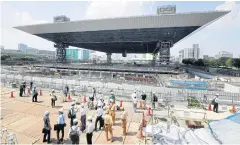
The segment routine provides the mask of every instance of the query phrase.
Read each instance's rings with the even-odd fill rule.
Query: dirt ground
[[[45,111],[50,111],[50,120],[52,128],[55,123],[56,123],[58,115],[58,110],[63,107],[66,118],[67,127],[65,128],[64,135],[64,144],[68,144],[71,143],[68,136],[70,120],[67,117],[67,113],[71,103],[71,101],[63,103],[59,102],[60,98],[56,103],[56,107],[52,108],[50,105],[50,89],[42,89],[43,95],[38,97],[38,103],[33,103],[30,96],[19,97],[18,89],[14,89],[6,87],[1,86],[1,106],[0,104],[1,112],[1,128],[7,128],[8,132],[16,134],[17,138],[19,144],[42,144],[43,134],[41,133],[43,126],[43,116]],[[137,137],[138,129],[141,121],[142,115],[143,110],[139,110],[138,113],[133,113],[132,106],[130,103],[124,102],[123,104],[124,108],[128,111],[127,136],[121,136],[121,130],[120,111],[116,113],[116,119],[117,117],[116,125],[113,126],[113,143],[106,141],[104,131],[98,131],[93,133],[93,143],[96,144],[146,144],[144,143],[151,144],[151,138],[147,137],[139,140]],[[51,133],[52,143],[55,144],[57,143],[56,132],[52,130]],[[82,133],[80,137],[80,144],[86,144],[86,134]],[[87,116],[91,116],[95,117],[96,110],[87,110]],[[12,90],[14,94],[14,98],[10,98],[10,93]],[[5,143],[6,136],[3,136],[2,143]],[[78,111],[77,116],[80,123],[80,114]],[[148,121],[150,122],[151,117],[145,116]],[[62,93],[57,93],[58,98]],[[118,106],[121,103],[116,102]]]

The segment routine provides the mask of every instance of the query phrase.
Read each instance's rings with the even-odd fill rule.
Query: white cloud
[[[3,44],[6,49],[17,49],[18,44],[20,43],[24,43],[31,47],[34,47],[40,49],[47,49],[52,48],[53,50],[53,43],[33,35],[17,30],[13,28],[14,26],[27,25],[34,24],[45,23],[48,21],[42,20],[37,20],[33,18],[32,17],[30,13],[26,12],[20,12],[12,8],[7,2],[3,2],[2,5],[2,13],[1,30],[1,34],[0,39],[2,40],[1,44],[2,46]]]

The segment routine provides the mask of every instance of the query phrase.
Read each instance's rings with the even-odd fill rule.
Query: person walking
[[[111,104],[112,104],[110,108],[110,115],[112,116],[113,126],[115,124],[116,116],[116,108],[115,101],[111,100]]]
[[[122,125],[122,135],[125,136],[126,136],[126,130],[127,120],[128,112],[125,110],[124,110],[121,115]]]
[[[37,86],[33,87],[32,94],[32,102],[37,102],[38,91],[37,91],[36,87]]]
[[[33,81],[30,81],[30,90],[32,90],[33,85]]]
[[[96,97],[96,88],[94,86],[93,91],[93,97]]]
[[[57,137],[58,143],[57,141],[58,144],[63,143],[64,133],[64,128],[66,125],[65,120],[65,116],[63,110],[63,109],[62,107],[59,111],[59,115],[57,121],[57,127],[58,125],[57,130]],[[61,130],[61,139],[59,136]]]
[[[220,95],[216,94],[214,100],[213,98],[213,103],[214,107],[213,108],[213,112],[219,113],[218,112],[218,107],[219,103],[218,105],[219,100],[218,96]]]
[[[141,96],[142,97],[143,109],[147,108],[146,107],[146,102],[147,96],[145,92],[144,90]]]
[[[102,106],[98,106],[97,113],[97,117],[95,123],[95,131],[97,131],[97,125],[99,121],[100,123],[99,130],[101,130],[102,124],[101,125],[103,118],[102,119],[103,112],[103,110]]]
[[[158,99],[154,91],[153,93],[152,98],[151,102],[152,100],[152,105],[153,109],[155,109],[155,105],[158,101]]]
[[[19,91],[19,96],[22,97],[23,97],[23,85],[21,83]]]
[[[50,113],[51,112],[47,111],[44,113],[43,123],[44,121],[44,126],[42,132],[44,134],[43,138],[43,142],[46,142],[51,143],[51,128],[52,130],[49,117]]]
[[[77,110],[75,106],[75,102],[72,102],[71,106],[69,110],[68,117],[70,120],[70,126],[73,126],[73,120],[76,119],[76,114]]]
[[[23,84],[23,91],[24,95],[26,95],[26,91],[25,93],[26,87],[26,82],[24,80],[22,86]]]
[[[51,95],[50,93],[51,99],[51,105],[53,109],[55,107],[55,103],[57,100],[57,98],[55,94],[55,90],[53,88]]]
[[[80,113],[81,119],[80,117],[81,121],[81,131],[84,132],[86,128],[86,108],[85,104],[82,104],[81,107]]]
[[[113,140],[111,139],[113,138],[112,125],[113,125],[112,118],[109,114],[109,110],[107,110],[104,117],[104,131],[105,129],[106,140],[109,141],[109,139],[112,143]],[[108,131],[110,134],[110,139],[108,137]]]
[[[80,129],[78,125],[78,121],[76,118],[73,120],[73,124],[70,128],[69,133],[69,137],[71,140],[72,144],[79,144],[80,142]]]
[[[137,104],[136,91],[134,91],[134,92],[131,97],[132,97],[132,101],[134,112],[136,113],[137,108]]]
[[[92,117],[90,115],[87,120],[88,120],[88,121],[86,129],[86,134],[87,144],[90,145],[92,144],[92,135],[93,137],[94,126],[92,121]]]

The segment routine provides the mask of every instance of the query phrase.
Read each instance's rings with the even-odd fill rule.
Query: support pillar
[[[66,62],[66,48],[68,48],[68,46],[66,44],[62,43],[56,43],[58,44],[54,44],[54,46],[56,49],[56,59],[57,61],[62,63]]]
[[[112,61],[111,57],[112,53],[107,53],[107,64],[111,64]]]
[[[157,53],[153,53],[152,56],[153,54],[152,65],[153,66],[157,65],[156,64],[156,61]]]
[[[160,58],[159,59],[160,63],[163,63],[164,62],[168,64],[170,61],[170,47],[172,46],[172,42],[170,41],[161,41],[161,43],[159,51],[160,55],[159,56]]]

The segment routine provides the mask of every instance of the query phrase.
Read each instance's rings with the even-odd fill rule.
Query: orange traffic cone
[[[87,101],[86,100],[86,96],[84,96],[84,98],[83,102],[86,103]]]
[[[235,113],[236,112],[235,105],[233,105],[232,108],[232,113]]]
[[[149,106],[148,111],[148,112],[147,116],[151,116],[151,108]]]
[[[209,104],[208,109],[210,111],[212,111],[212,107],[211,104]]]
[[[123,105],[122,104],[122,101],[120,101],[120,109]]]
[[[139,138],[139,139],[144,137],[143,134],[143,126],[141,124],[140,126],[137,138]]]
[[[14,98],[13,92],[12,93],[11,91],[10,98]]]
[[[40,96],[44,95],[42,94],[42,90],[40,88]]]
[[[142,102],[140,100],[140,103],[139,108],[142,109]]]
[[[68,100],[71,101],[71,98],[69,93],[68,98]]]
[[[29,87],[28,89],[28,94],[30,95],[31,94],[30,89]]]

